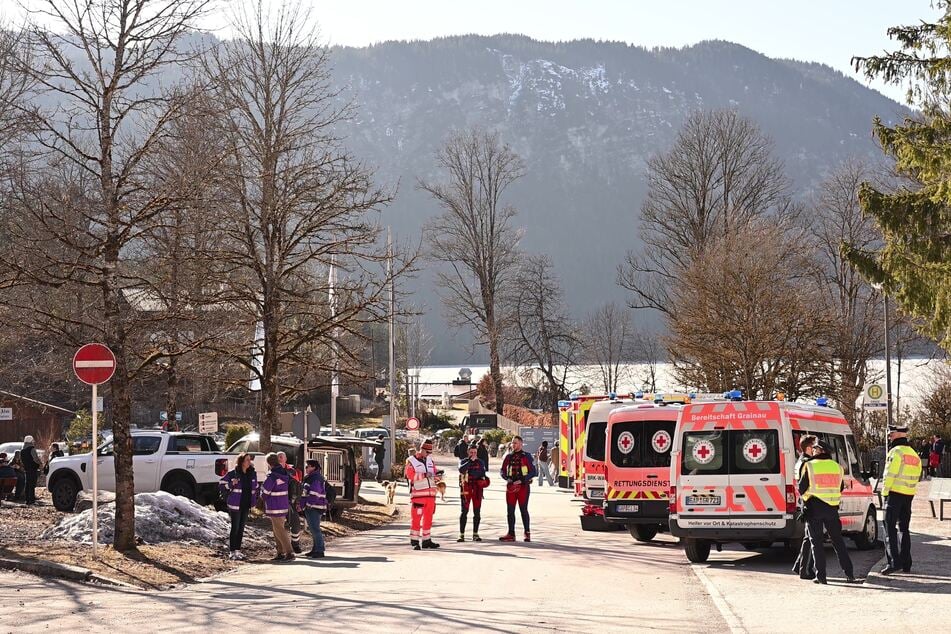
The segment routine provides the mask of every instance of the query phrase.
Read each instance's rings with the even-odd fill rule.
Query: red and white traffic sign
[[[116,364],[116,357],[107,346],[98,343],[84,344],[74,355],[73,368],[78,379],[84,383],[91,385],[98,385],[109,381],[115,372]]]
[[[405,429],[408,431],[414,431],[419,430],[420,426],[420,422],[418,418],[412,417],[407,419]]]

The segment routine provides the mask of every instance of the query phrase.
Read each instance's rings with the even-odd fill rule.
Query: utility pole
[[[335,325],[332,334],[332,365],[331,388],[330,416],[331,418],[331,433],[336,436],[337,428],[337,401],[339,394],[338,353],[337,343],[338,331]],[[337,301],[335,289],[336,276],[335,267],[335,256],[331,256],[331,261],[328,279],[330,312],[332,322],[336,320],[337,306]]]
[[[389,321],[388,325],[389,335],[389,367],[388,372],[390,399],[390,407],[387,444],[388,448],[387,454],[392,462],[394,458],[396,418],[396,381],[395,358],[395,283],[393,277],[392,256],[392,239],[391,230],[388,226],[387,235],[387,275],[390,283],[389,296]]]

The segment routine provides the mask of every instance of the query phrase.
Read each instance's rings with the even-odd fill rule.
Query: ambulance
[[[582,496],[586,502],[596,503],[599,507],[605,496],[605,436],[609,415],[614,411],[627,405],[631,405],[634,401],[630,399],[620,399],[612,394],[609,400],[600,401],[593,403],[588,412],[585,434],[585,440],[582,450],[583,457],[582,461],[583,481]]]
[[[636,540],[645,542],[653,539],[657,533],[668,529],[668,497],[671,449],[677,420],[682,410],[682,404],[667,404],[661,399],[656,403],[641,403],[615,409],[611,412],[606,426],[604,519],[606,523],[623,525]]]
[[[573,397],[569,400],[559,402],[559,443],[560,465],[558,486],[562,488],[574,489],[575,495],[581,497],[583,493],[584,478],[583,457],[583,452],[585,444],[587,421],[590,410],[594,403],[608,399],[608,395],[583,395]]]
[[[845,535],[853,540],[859,549],[871,549],[878,538],[874,494],[869,480],[871,473],[862,466],[848,423],[840,412],[826,406],[823,398],[814,405],[781,401],[742,401],[734,394],[731,401],[688,405],[683,409],[673,440],[670,472],[669,525],[671,533],[683,542],[688,560],[697,563],[707,561],[712,545],[720,550],[722,544],[738,542],[750,549],[781,543],[793,549],[804,535],[803,524],[795,519],[798,496],[797,476],[794,472],[799,440],[804,434],[814,434],[834,448],[833,457],[843,469],[845,486],[839,511]]]

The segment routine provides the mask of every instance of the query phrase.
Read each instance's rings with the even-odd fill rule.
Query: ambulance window
[[[846,451],[844,436],[829,434],[827,442],[829,442],[835,449],[835,458],[843,470],[845,474],[850,474],[850,465],[848,455]]]
[[[629,422],[612,425],[610,443],[612,464],[618,467],[631,468],[641,466],[642,442],[642,423],[633,423]]]
[[[798,458],[802,453],[800,446],[800,441],[803,436],[806,435],[806,432],[802,430],[793,430],[792,433],[793,445],[796,457]]]
[[[606,432],[607,422],[595,422],[589,424],[587,430],[587,436],[585,446],[586,455],[592,460],[601,461],[605,460],[605,450]]]
[[[706,432],[684,432],[682,453],[683,469],[683,475],[710,474],[727,474],[727,469],[725,457],[726,431],[710,431]]]
[[[846,436],[846,440],[850,454],[850,460],[852,467],[852,475],[858,477],[863,470],[860,458],[855,445],[854,437],[850,434]]]
[[[731,474],[771,474],[779,472],[779,463],[780,455],[778,443],[778,432],[774,430],[739,430],[731,432],[732,442],[732,465]]]
[[[651,421],[643,423],[643,467],[669,467],[671,462],[671,448],[675,425],[675,421]]]

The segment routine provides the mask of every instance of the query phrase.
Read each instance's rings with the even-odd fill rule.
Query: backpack
[[[547,448],[541,447],[538,454],[539,461],[544,462],[548,462],[549,458],[549,453]]]

